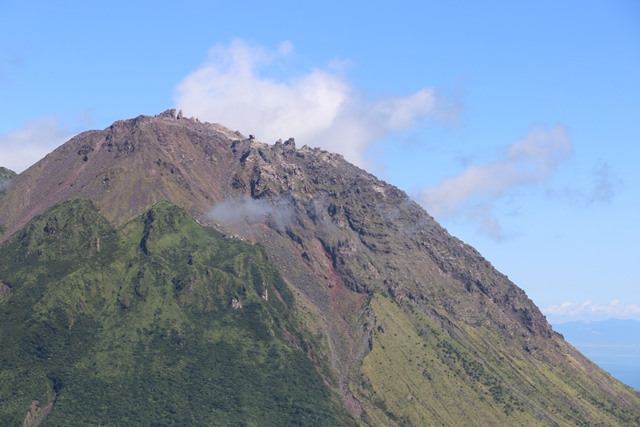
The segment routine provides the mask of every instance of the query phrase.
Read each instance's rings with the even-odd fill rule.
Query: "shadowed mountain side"
[[[107,130],[82,133],[15,178],[0,204],[0,223],[6,231],[0,238],[5,240],[47,208],[65,200],[78,197],[93,200],[102,215],[117,228],[145,213],[160,200],[167,200],[189,212],[200,224],[263,246],[297,299],[296,317],[318,343],[318,358],[328,360],[323,373],[329,386],[339,390],[344,404],[364,425],[617,425],[640,425],[640,396],[595,366],[555,333],[528,296],[472,248],[451,235],[403,192],[345,161],[340,155],[306,147],[296,148],[293,139],[268,145],[215,125],[177,117],[172,109],[155,117],[140,117],[115,123]]]

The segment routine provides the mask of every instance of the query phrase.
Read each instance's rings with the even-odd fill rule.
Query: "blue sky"
[[[637,273],[640,199],[640,82],[640,3],[636,1],[424,2],[270,2],[150,2],[56,2],[3,0],[0,4],[0,99],[4,100],[0,122],[0,164],[20,172],[73,135],[88,129],[103,129],[116,120],[178,107],[202,120],[220,123],[266,142],[294,136],[299,143],[339,152],[355,163],[408,192],[453,234],[475,247],[526,292],[553,321],[615,317],[640,319],[640,279]]]

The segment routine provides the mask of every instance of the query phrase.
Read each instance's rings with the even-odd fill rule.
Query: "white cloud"
[[[417,117],[427,117],[434,113],[436,105],[435,89],[431,88],[427,88],[407,97],[396,97],[387,99],[379,102],[375,107],[380,115],[386,119],[386,125],[391,129],[400,129],[408,127],[414,122]]]
[[[259,140],[270,143],[281,138],[295,137],[298,143],[342,153],[348,160],[361,167],[367,167],[365,154],[372,143],[385,137],[388,133],[410,127],[423,117],[440,117],[435,89],[427,88],[408,96],[390,97],[368,101],[347,81],[334,61],[324,69],[316,69],[283,81],[264,76],[260,71],[266,66],[282,60],[293,51],[292,43],[284,42],[274,54],[258,46],[253,46],[241,40],[237,40],[226,46],[219,45],[211,49],[206,62],[183,79],[175,89],[175,107],[204,120],[219,123],[247,134],[255,134]]]
[[[640,305],[636,304],[624,304],[617,300],[613,300],[608,304],[601,304],[588,301],[577,303],[566,301],[559,305],[552,305],[542,309],[542,311],[546,316],[551,317],[560,321],[577,320],[603,320],[611,318],[630,319],[636,319],[640,320]]]
[[[72,134],[60,126],[54,117],[44,117],[26,122],[22,128],[9,131],[0,135],[0,166],[6,167],[19,173],[26,169],[57,147],[72,137]]]
[[[504,236],[493,212],[495,203],[500,199],[519,188],[546,184],[561,162],[569,157],[574,152],[567,130],[560,125],[550,129],[537,129],[530,132],[525,138],[506,147],[500,159],[481,165],[470,165],[459,175],[447,178],[435,185],[424,188],[418,196],[419,201],[431,214],[440,219],[459,216],[478,224],[481,230],[493,237],[498,239]]]

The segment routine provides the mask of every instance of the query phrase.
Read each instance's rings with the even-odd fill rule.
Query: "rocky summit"
[[[228,129],[168,110],[162,114],[119,121],[104,130],[81,133],[19,175],[0,167],[0,317],[0,425],[49,426],[190,425],[429,426],[627,426],[640,425],[640,392],[621,384],[582,355],[555,332],[527,295],[471,247],[452,236],[401,190],[348,163],[342,156],[306,146],[297,147],[293,139],[266,144]]]

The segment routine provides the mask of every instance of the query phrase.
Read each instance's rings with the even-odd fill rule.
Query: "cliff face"
[[[77,136],[14,179],[0,203],[1,241],[12,242],[24,227],[54,205],[76,198],[91,200],[102,217],[118,230],[147,213],[162,200],[183,209],[202,226],[261,246],[295,296],[295,314],[302,335],[314,337],[306,356],[359,423],[374,425],[599,425],[640,425],[640,396],[592,364],[555,333],[525,293],[492,267],[478,252],[451,235],[403,192],[346,162],[341,156],[308,147],[296,148],[294,140],[267,145],[217,125],[177,117],[172,109],[159,115],[120,121],[102,131],[90,131]]]

